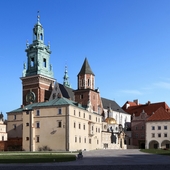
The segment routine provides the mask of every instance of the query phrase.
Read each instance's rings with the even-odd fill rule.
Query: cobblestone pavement
[[[41,170],[47,170],[45,169],[56,170],[54,169],[61,170],[80,170],[78,169],[85,170],[89,170],[93,169],[100,170],[109,170],[113,169],[122,170],[124,169],[129,170],[135,169],[136,170],[159,170],[164,169],[162,170],[170,169],[170,157],[168,156],[149,154],[140,152],[138,149],[131,149],[127,150],[106,150],[84,151],[83,154],[83,159],[79,159],[75,161],[70,162],[52,163],[48,163],[26,164],[0,164],[0,170],[9,170],[13,169],[22,170],[27,170],[27,169],[31,170],[35,170],[39,168],[41,168]]]

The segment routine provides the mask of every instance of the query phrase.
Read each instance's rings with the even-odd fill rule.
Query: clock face
[[[29,92],[26,96],[26,100],[28,103],[32,102],[32,104],[35,100],[35,93],[33,92]]]

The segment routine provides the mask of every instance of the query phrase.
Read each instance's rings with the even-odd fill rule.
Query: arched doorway
[[[158,149],[159,147],[159,143],[155,140],[151,141],[149,143],[149,149]]]
[[[161,147],[161,148],[166,149],[164,148],[169,149],[170,147],[170,141],[168,140],[164,140],[163,142],[162,140]]]

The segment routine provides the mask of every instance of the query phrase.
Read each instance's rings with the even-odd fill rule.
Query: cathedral
[[[21,79],[22,83],[22,104],[19,108],[7,113],[7,127],[8,139],[14,141],[9,148],[17,148],[18,150],[33,151],[39,151],[44,148],[55,151],[59,150],[64,151],[90,150],[99,149],[126,149],[128,144],[130,146],[130,135],[126,134],[126,130],[130,125],[131,119],[131,115],[127,113],[114,101],[101,97],[99,89],[95,87],[95,76],[86,57],[77,76],[77,89],[72,89],[69,82],[67,67],[65,67],[65,70],[62,84],[56,81],[53,75],[53,70],[50,61],[50,55],[51,53],[50,44],[46,45],[44,43],[44,28],[40,22],[40,18],[38,15],[37,22],[33,29],[33,40],[31,44],[27,42],[25,51],[27,55],[27,63],[23,65],[23,70]]]

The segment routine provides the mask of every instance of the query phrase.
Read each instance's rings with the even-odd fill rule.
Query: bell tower
[[[77,76],[78,78],[78,89],[74,91],[75,99],[75,101],[81,104],[86,107],[88,111],[95,112],[101,114],[102,108],[103,110],[102,102],[100,96],[99,90],[97,89],[95,89],[95,76],[91,69],[91,68],[88,62],[87,58],[85,58],[84,62],[80,71]]]
[[[40,22],[40,18],[39,13],[37,17],[37,22],[34,27],[33,30],[33,40],[32,44],[26,43],[26,48],[25,52],[27,53],[27,64],[24,64],[24,66],[23,73],[21,78],[22,82],[22,100],[23,105],[26,105],[32,102],[43,102],[49,99],[52,89],[54,86],[54,82],[55,80],[53,76],[52,66],[50,63],[50,56],[51,52],[50,48],[50,44],[46,45],[44,43],[44,31],[43,27]]]

